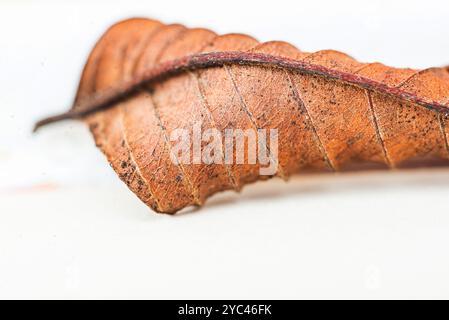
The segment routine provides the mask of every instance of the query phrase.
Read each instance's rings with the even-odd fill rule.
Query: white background
[[[0,298],[449,298],[449,169],[430,169],[394,172],[299,176],[288,183],[275,180],[247,187],[241,195],[226,193],[213,197],[203,209],[174,216],[157,215],[148,210],[119,180],[95,146],[87,129],[81,123],[67,122],[49,127],[35,135],[31,134],[32,123],[40,117],[67,109],[71,103],[85,59],[95,41],[110,24],[123,18],[140,16],[210,28],[218,32],[244,32],[262,40],[287,40],[306,52],[330,48],[346,52],[362,61],[380,61],[393,66],[421,68],[449,64],[449,4],[445,1],[241,1],[142,1],[30,2],[1,0],[0,8]]]

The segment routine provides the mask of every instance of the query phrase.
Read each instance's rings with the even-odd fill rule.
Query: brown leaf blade
[[[191,130],[196,123],[201,123],[201,129],[217,129],[220,133],[229,128],[242,129],[272,128],[279,130],[278,176],[285,179],[296,173],[309,170],[345,170],[358,163],[373,163],[386,167],[398,167],[418,159],[449,159],[449,74],[444,68],[433,68],[422,71],[390,68],[378,63],[363,64],[340,52],[325,50],[313,53],[305,53],[284,42],[259,43],[253,38],[241,34],[218,35],[206,29],[189,29],[180,25],[165,25],[149,19],[130,19],[119,23],[110,28],[98,42],[88,59],[80,83],[76,100],[71,110],[61,115],[44,119],[35,128],[67,118],[82,118],[88,123],[96,142],[118,175],[141,200],[157,212],[173,213],[189,205],[201,205],[213,194],[228,189],[239,190],[246,184],[270,177],[259,175],[259,164],[212,163],[173,163],[170,157],[173,146],[168,134],[177,129]],[[272,157],[269,146],[265,146],[268,156]]]

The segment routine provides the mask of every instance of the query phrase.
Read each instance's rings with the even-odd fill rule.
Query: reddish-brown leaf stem
[[[227,65],[244,65],[274,68],[282,68],[294,72],[305,74],[311,74],[346,83],[372,91],[381,93],[407,102],[414,103],[443,114],[449,114],[449,107],[437,102],[424,100],[416,95],[407,92],[402,89],[388,86],[380,82],[350,73],[340,71],[304,61],[291,59],[267,54],[246,52],[232,51],[228,52],[213,52],[196,54],[163,63],[158,66],[147,71],[131,80],[111,89],[85,99],[65,113],[60,114],[43,119],[36,123],[34,131],[45,125],[65,119],[81,118],[98,111],[109,108],[133,95],[144,87],[168,77],[190,70],[220,67]]]

